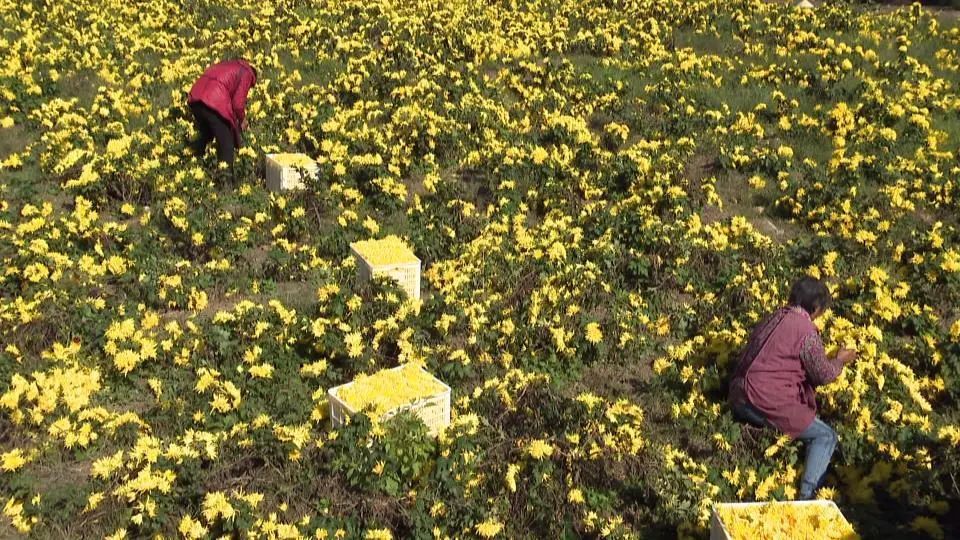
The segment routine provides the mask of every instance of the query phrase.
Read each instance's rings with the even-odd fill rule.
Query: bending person
[[[217,161],[229,163],[232,172],[236,148],[240,147],[242,141],[241,134],[248,126],[245,113],[248,92],[255,83],[257,76],[253,67],[243,58],[223,61],[208,67],[191,88],[187,102],[193,114],[198,136],[190,145],[196,155],[201,156],[210,142],[216,139]]]
[[[827,357],[818,329],[812,322],[825,311],[831,300],[829,291],[823,283],[811,277],[804,277],[793,285],[787,307],[781,308],[767,317],[754,329],[735,369],[730,385],[729,402],[738,420],[761,426],[771,426],[796,439],[804,440],[807,444],[805,466],[799,495],[800,499],[811,499],[822,483],[837,442],[837,435],[832,428],[817,417],[816,387],[834,381],[845,366],[856,358],[856,351],[841,349],[833,358]]]

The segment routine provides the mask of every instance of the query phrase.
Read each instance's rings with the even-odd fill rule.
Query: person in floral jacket
[[[816,387],[830,383],[838,377],[844,366],[856,359],[856,351],[841,349],[833,358],[826,355],[820,334],[813,321],[827,309],[831,300],[829,291],[823,283],[813,277],[803,277],[792,286],[788,304],[763,319],[752,332],[735,369],[730,385],[729,401],[735,416],[740,420],[756,425],[773,427],[793,438],[807,442],[805,465],[799,495],[800,499],[811,499],[822,483],[837,442],[836,432],[817,416]]]

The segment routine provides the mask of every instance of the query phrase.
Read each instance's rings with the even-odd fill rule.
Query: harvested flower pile
[[[736,540],[852,540],[860,538],[850,524],[839,511],[836,506],[815,504],[794,504],[773,502],[768,504],[743,506],[723,506],[716,509],[731,539]]]
[[[305,168],[315,165],[315,161],[303,153],[282,153],[278,154],[272,154],[271,159],[279,165],[285,167],[290,167]]]
[[[397,264],[414,263],[418,261],[416,256],[410,248],[402,239],[395,235],[391,235],[379,240],[369,240],[354,242],[351,246],[365,261],[371,265],[376,266],[392,264]]]
[[[446,387],[415,364],[406,364],[398,369],[382,370],[372,375],[359,374],[353,383],[344,387],[338,391],[338,397],[356,412],[372,407],[371,416],[376,419],[395,409],[442,392]]]

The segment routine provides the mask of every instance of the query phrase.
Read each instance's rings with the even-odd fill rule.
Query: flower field
[[[822,498],[833,499],[862,538],[957,538],[960,526],[960,22],[915,6],[883,11],[839,0],[809,11],[761,0],[407,0],[56,2],[0,1],[0,538],[705,538],[714,502],[791,500],[799,487],[803,449],[774,433],[740,427],[725,406],[727,375],[753,324],[784,301],[791,281],[804,272],[825,279],[836,301],[819,324],[828,347],[856,346],[861,356],[820,393],[821,414],[841,439]],[[331,431],[327,389],[408,362],[419,363],[452,388],[452,424],[435,439],[408,413],[381,425],[362,415]],[[185,146],[194,129],[184,98],[194,80],[212,61],[243,55],[258,69],[235,181],[208,156],[197,160]],[[360,281],[349,244],[396,235],[423,261],[422,298],[412,302],[389,280]],[[271,193],[264,188],[264,154],[301,151],[317,161],[320,171],[303,192]]]

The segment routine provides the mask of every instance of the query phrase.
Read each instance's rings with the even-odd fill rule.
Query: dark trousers
[[[216,112],[204,104],[199,102],[189,103],[189,105],[194,117],[195,126],[198,132],[198,137],[189,144],[197,156],[202,156],[211,141],[216,140],[217,160],[228,163],[232,171],[234,161],[235,149],[235,139],[231,125]]]
[[[771,425],[762,412],[757,409],[749,403],[744,402],[744,403],[735,404],[733,407],[733,412],[734,416],[738,421],[747,423],[757,427],[770,427]]]

